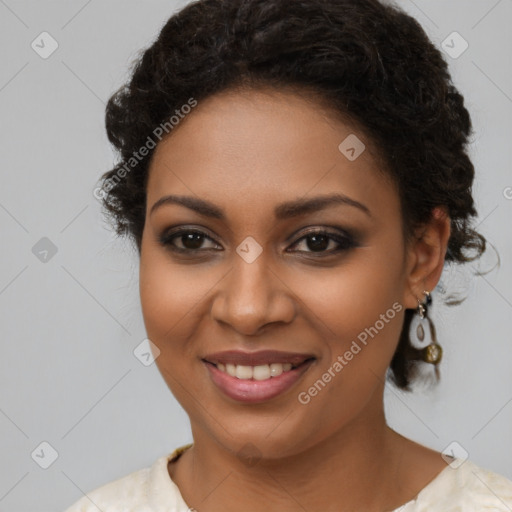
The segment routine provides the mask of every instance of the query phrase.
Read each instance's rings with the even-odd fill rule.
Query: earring
[[[425,302],[422,303],[418,298],[417,312],[420,318],[416,331],[417,336],[420,341],[423,341],[425,337],[425,330],[423,324],[425,319],[428,323],[430,332],[431,343],[422,350],[422,361],[435,365],[437,371],[437,366],[441,360],[442,356],[442,347],[437,343],[437,339],[434,325],[428,315],[428,308],[432,303],[432,298],[430,292],[426,291],[422,291],[425,297]]]

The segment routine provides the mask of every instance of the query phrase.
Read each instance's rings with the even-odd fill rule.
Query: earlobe
[[[432,217],[428,223],[423,225],[417,230],[415,239],[411,243],[408,255],[407,284],[404,304],[406,308],[415,308],[424,290],[430,291],[434,289],[440,278],[444,265],[446,252],[451,231],[450,218],[444,205],[433,208]]]

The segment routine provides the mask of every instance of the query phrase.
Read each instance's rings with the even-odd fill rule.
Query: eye
[[[357,245],[353,237],[349,234],[342,235],[341,233],[331,232],[322,229],[312,230],[297,240],[291,247],[296,247],[301,245],[309,250],[299,250],[299,252],[312,253],[320,253],[320,255],[327,255],[350,249]]]
[[[202,231],[194,229],[182,229],[169,233],[165,233],[159,237],[159,240],[162,245],[167,247],[176,252],[187,252],[189,253],[201,250],[206,250],[203,246],[204,242],[208,240],[218,247],[219,247],[212,238]],[[214,247],[206,247],[206,249],[220,250]]]
[[[298,250],[297,252],[310,253],[318,253],[320,257],[326,255],[330,255],[341,251],[345,251],[357,246],[357,244],[353,236],[348,233],[344,234],[337,232],[331,232],[324,229],[311,230],[293,243],[290,247],[295,248],[301,245],[307,249]],[[208,234],[203,231],[195,229],[185,229],[181,229],[163,233],[159,238],[160,244],[174,252],[190,254],[212,250],[218,251],[223,249]],[[204,245],[210,241],[210,247]]]

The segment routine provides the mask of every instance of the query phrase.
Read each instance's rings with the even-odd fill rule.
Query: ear
[[[413,309],[417,307],[418,303],[417,299],[423,300],[423,290],[432,291],[438,283],[444,266],[445,256],[450,235],[450,218],[445,207],[439,206],[433,209],[431,220],[426,224],[422,225],[416,232],[407,249],[406,262],[406,284],[403,303],[406,309]]]

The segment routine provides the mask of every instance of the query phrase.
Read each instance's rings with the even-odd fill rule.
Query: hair
[[[472,133],[472,124],[462,96],[453,84],[445,61],[417,21],[395,6],[371,0],[199,0],[186,5],[166,22],[155,41],[134,60],[130,79],[111,96],[106,107],[106,128],[109,139],[120,157],[114,168],[102,174],[102,204],[118,235],[128,235],[140,251],[145,218],[148,169],[154,149],[149,150],[147,158],[134,160],[136,152],[149,143],[162,125],[169,134],[169,117],[179,113],[193,99],[198,102],[214,94],[243,87],[268,87],[278,90],[289,88],[305,95],[312,94],[334,114],[352,120],[363,129],[385,163],[385,174],[397,185],[405,238],[410,239],[415,229],[430,221],[434,206],[444,205],[450,217],[451,229],[445,261],[455,263],[473,261],[485,251],[486,239],[471,227],[472,217],[477,215],[472,195],[474,168],[467,152],[468,138]],[[415,309],[407,309],[398,345],[388,370],[388,377],[397,387],[410,391],[410,384],[416,377],[422,351],[411,344],[409,332]]]

